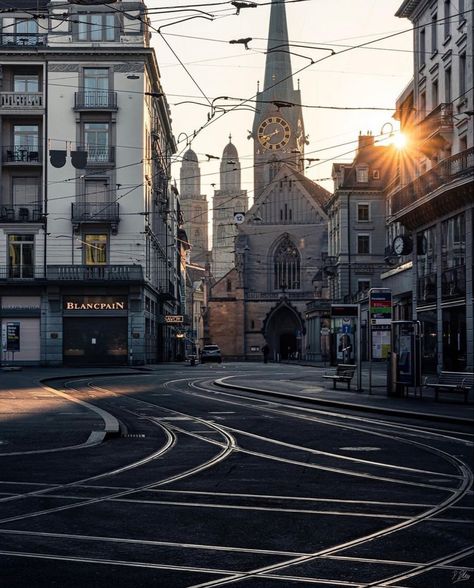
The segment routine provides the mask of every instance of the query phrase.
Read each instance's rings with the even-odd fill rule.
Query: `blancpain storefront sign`
[[[63,310],[68,311],[123,311],[128,309],[127,299],[116,299],[107,295],[106,297],[73,297],[63,299]]]

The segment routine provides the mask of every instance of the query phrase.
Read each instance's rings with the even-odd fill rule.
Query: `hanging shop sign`
[[[165,323],[170,324],[179,324],[183,323],[184,319],[183,315],[165,315],[164,318]]]
[[[65,297],[63,300],[63,310],[68,311],[123,311],[128,309],[128,302],[127,298],[123,298],[110,296],[86,296],[84,297]]]

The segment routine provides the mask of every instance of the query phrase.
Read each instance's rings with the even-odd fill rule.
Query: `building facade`
[[[423,369],[429,371],[474,369],[473,304],[474,300],[473,279],[474,249],[473,235],[474,219],[474,161],[473,30],[472,1],[445,1],[405,0],[396,15],[410,20],[414,26],[414,74],[411,99],[414,110],[414,117],[405,117],[404,130],[407,134],[409,142],[402,164],[398,185],[393,186],[389,194],[389,223],[400,227],[407,240],[403,253],[412,252],[412,292],[413,318],[421,322],[423,329]],[[399,115],[404,116],[402,99],[398,106]]]
[[[330,194],[302,174],[305,141],[300,92],[293,87],[285,8],[284,3],[272,1],[264,87],[257,97],[257,108],[253,126],[255,199],[242,224],[238,225],[238,235],[235,241],[235,268],[221,278],[211,289],[208,304],[208,323],[211,340],[220,346],[224,356],[251,359],[262,358],[262,348],[265,343],[270,347],[270,358],[304,357],[306,353],[306,329],[305,316],[306,304],[315,297],[315,276],[320,268],[322,254],[327,252],[327,216],[324,209]]]
[[[91,6],[19,2],[19,8],[1,15],[0,60],[1,65],[0,112],[1,157],[0,180],[0,312],[2,327],[2,361],[49,365],[140,364],[171,356],[174,344],[172,329],[164,325],[164,315],[176,313],[179,308],[179,266],[176,241],[178,223],[177,196],[169,188],[171,154],[175,151],[168,106],[161,87],[155,53],[150,47],[145,5],[140,1],[127,4],[127,13],[135,17],[131,19],[105,6]]]
[[[237,213],[246,213],[248,206],[247,190],[241,190],[241,178],[240,163],[237,150],[229,138],[229,142],[223,150],[220,166],[220,188],[214,192],[213,203],[213,234],[212,257],[212,274],[215,279],[219,279],[229,271],[234,265],[235,253],[234,255],[235,246],[234,242],[237,235],[236,220],[233,216]]]

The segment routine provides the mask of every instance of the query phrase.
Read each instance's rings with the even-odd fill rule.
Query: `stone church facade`
[[[306,331],[305,312],[308,303],[315,299],[316,278],[322,266],[322,256],[327,253],[327,217],[324,207],[330,196],[329,192],[304,176],[304,148],[306,141],[302,114],[300,90],[293,87],[285,9],[284,3],[274,2],[271,7],[269,38],[263,90],[257,94],[257,108],[252,131],[254,146],[254,203],[246,215],[244,223],[238,226],[238,235],[235,240],[235,267],[214,284],[211,289],[208,304],[208,322],[211,341],[220,346],[224,357],[240,359],[256,359],[262,357],[262,348],[265,343],[270,347],[270,358],[281,359],[306,355]]]

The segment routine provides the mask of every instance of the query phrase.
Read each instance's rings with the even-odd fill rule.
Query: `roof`
[[[332,195],[331,193],[312,180],[304,176],[300,171],[292,170],[293,173],[298,181],[303,185],[306,190],[312,197],[317,204],[322,208],[327,203]]]
[[[198,158],[195,152],[190,148],[184,153],[183,158],[183,162],[193,162],[198,163]]]
[[[230,141],[229,142],[226,146],[223,151],[222,159],[238,159],[238,153],[236,148],[234,144]]]
[[[404,0],[404,1],[398,10],[395,14],[395,16],[403,18],[403,17],[410,18],[413,14],[415,10],[420,3],[420,0]]]

